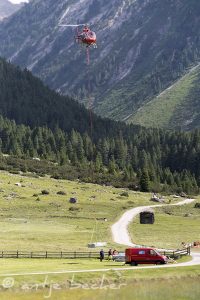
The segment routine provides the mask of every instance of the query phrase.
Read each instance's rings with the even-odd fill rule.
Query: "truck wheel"
[[[162,263],[162,261],[156,261],[155,264],[157,265],[161,265]]]
[[[131,262],[131,266],[137,266],[137,263],[133,261]]]

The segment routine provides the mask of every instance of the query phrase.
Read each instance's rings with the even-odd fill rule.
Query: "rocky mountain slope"
[[[13,14],[15,12],[22,7],[22,4],[12,4],[10,1],[6,0],[0,0],[0,20],[4,19],[4,18],[9,16]]]
[[[41,78],[52,88],[56,89],[62,93],[70,94],[77,97],[79,101],[88,103],[88,93],[90,92],[94,110],[99,114],[119,120],[134,121],[134,115],[142,107],[183,75],[187,69],[198,63],[200,54],[200,29],[199,25],[200,17],[200,2],[195,0],[113,0],[109,1],[101,0],[34,0],[18,13],[0,24],[0,38],[2,42],[0,46],[0,55],[7,57],[13,62],[27,67]],[[88,70],[85,61],[85,50],[77,46],[74,42],[74,32],[71,28],[59,27],[61,23],[89,23],[98,36],[98,49],[91,49],[91,64]]]
[[[200,103],[199,99],[200,91],[200,65],[197,65],[188,72],[171,86],[165,90],[156,97],[151,100],[144,106],[136,112],[128,122],[142,125],[146,127],[157,127],[169,129],[173,129],[190,130],[196,128],[200,128]]]

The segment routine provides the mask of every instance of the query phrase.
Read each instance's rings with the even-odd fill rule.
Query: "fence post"
[[[48,257],[48,252],[46,250],[46,260]]]
[[[31,259],[33,255],[32,256],[33,253],[31,251],[30,256]]]
[[[62,254],[62,250],[61,253],[61,259],[63,255]]]
[[[19,253],[17,249],[17,259],[19,257]]]
[[[4,252],[2,250],[2,259],[4,256]]]
[[[74,258],[76,258],[76,250],[74,253]]]

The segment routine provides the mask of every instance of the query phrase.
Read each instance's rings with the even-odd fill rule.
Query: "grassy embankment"
[[[155,209],[155,223],[152,225],[143,225],[139,224],[139,217],[136,218],[131,224],[129,228],[130,233],[134,241],[139,244],[165,248],[169,249],[172,248],[176,249],[181,247],[182,242],[190,243],[191,242],[200,240],[200,233],[199,229],[200,219],[200,209],[194,207],[195,203],[199,201],[198,200],[188,205],[174,207],[170,206]]]

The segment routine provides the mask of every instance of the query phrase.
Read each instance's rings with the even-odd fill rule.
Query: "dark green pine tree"
[[[146,169],[143,169],[141,174],[140,181],[140,190],[143,192],[148,192],[150,189],[150,184],[148,172]]]
[[[117,168],[115,160],[113,156],[112,156],[110,160],[109,161],[108,169],[109,173],[114,175],[115,173],[116,175],[116,170]]]
[[[101,170],[103,165],[102,161],[102,157],[101,153],[98,152],[96,157],[95,164],[95,170],[96,172],[100,172],[100,170]]]

